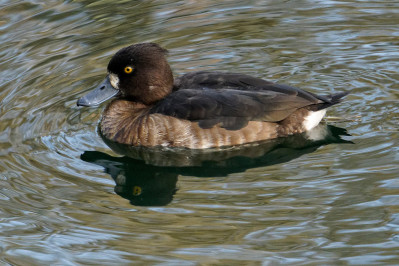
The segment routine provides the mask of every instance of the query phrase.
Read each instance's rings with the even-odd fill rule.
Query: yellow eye
[[[128,66],[124,68],[124,72],[127,74],[128,74],[132,73],[133,69],[131,66]]]

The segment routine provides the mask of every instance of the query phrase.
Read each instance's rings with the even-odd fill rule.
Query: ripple
[[[351,264],[395,264],[398,260],[398,132],[399,123],[397,57],[397,3],[384,1],[376,3],[365,1],[302,1],[298,3],[279,1],[249,3],[239,2],[185,1],[170,2],[92,1],[81,0],[71,2],[1,1],[0,18],[0,183],[2,264],[92,264],[98,262],[117,265],[131,263],[176,265],[257,263],[270,264],[333,264],[338,261]],[[127,160],[111,151],[98,136],[96,128],[103,108],[85,109],[76,107],[76,99],[97,84],[106,73],[106,64],[114,52],[125,45],[145,41],[158,42],[170,50],[169,61],[176,74],[205,69],[246,73],[325,94],[342,90],[351,90],[343,103],[330,109],[328,115],[350,119],[328,123],[346,128],[351,136],[343,137],[355,144],[325,143],[308,150],[292,149],[262,157],[242,158],[184,167],[162,166],[166,158],[154,165],[136,160]],[[146,201],[147,188],[154,195],[168,195],[158,201]],[[83,160],[85,152],[96,152],[93,161]],[[274,155],[291,155],[278,162]],[[125,176],[124,184],[118,177]],[[133,178],[127,172],[130,168]]]

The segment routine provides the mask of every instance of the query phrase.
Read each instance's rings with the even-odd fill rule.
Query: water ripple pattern
[[[318,1],[312,0],[290,1],[98,1],[80,0],[72,1],[0,0],[0,265],[78,265],[95,264],[118,265],[144,264],[179,265],[360,265],[399,265],[399,36],[399,4],[394,1]],[[266,144],[260,149],[249,148],[242,153],[234,151],[213,156],[212,160],[185,154],[168,164],[169,154],[151,154],[143,161],[119,156],[110,150],[97,133],[97,125],[104,107],[83,109],[76,106],[76,100],[105,77],[108,60],[120,47],[139,42],[156,42],[170,50],[168,59],[176,75],[197,70],[215,70],[245,73],[323,94],[344,90],[350,91],[344,102],[329,109],[326,121],[342,134],[342,140],[331,139],[299,147],[291,146],[298,138]],[[177,161],[185,165],[173,166]]]

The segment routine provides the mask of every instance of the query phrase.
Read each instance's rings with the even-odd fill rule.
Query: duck
[[[139,43],[122,48],[113,55],[107,67],[108,74],[103,82],[89,93],[78,99],[77,105],[87,107],[97,106],[113,98],[104,109],[99,125],[99,132],[102,137],[111,142],[137,147],[155,147],[201,149],[227,147],[254,143],[306,132],[317,126],[326,113],[326,109],[340,102],[349,93],[345,91],[327,95],[319,95],[291,86],[279,84],[246,74],[212,71],[194,71],[175,78],[167,59],[168,51],[155,43]]]

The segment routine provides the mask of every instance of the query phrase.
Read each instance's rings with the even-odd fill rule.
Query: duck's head
[[[95,89],[78,100],[77,106],[95,106],[115,96],[120,98],[129,99],[150,105],[163,98],[171,92],[173,87],[173,75],[169,65],[166,59],[167,50],[154,43],[143,43],[132,45],[121,49],[113,56],[108,65],[108,74],[104,81]]]

